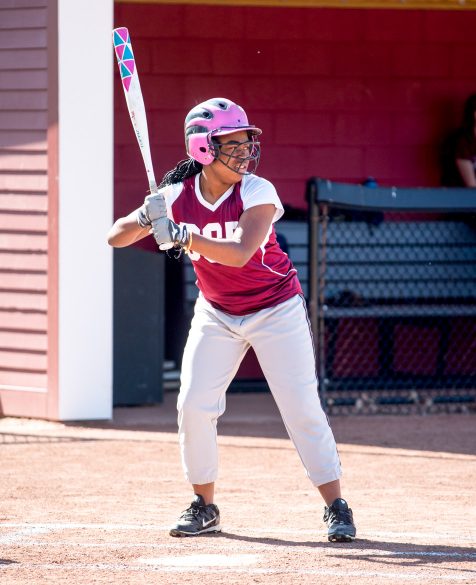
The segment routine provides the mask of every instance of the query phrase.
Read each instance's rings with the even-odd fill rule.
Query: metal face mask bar
[[[222,164],[239,174],[244,175],[253,174],[258,166],[260,157],[260,143],[252,135],[251,139],[240,143],[236,142],[220,143],[213,141],[214,155]]]

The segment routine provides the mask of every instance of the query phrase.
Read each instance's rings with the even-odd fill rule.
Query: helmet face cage
[[[256,170],[258,166],[260,158],[260,143],[252,133],[248,131],[248,140],[238,143],[234,142],[230,143],[226,142],[222,143],[213,138],[214,132],[208,134],[208,140],[211,145],[210,149],[214,157],[227,167],[239,174],[244,175],[253,174]]]
[[[224,164],[239,174],[249,174],[255,171],[259,161],[259,142],[254,138],[261,134],[261,130],[249,124],[245,111],[240,106],[225,98],[213,98],[196,106],[190,111],[185,120],[185,135],[187,154],[203,165],[208,165],[218,159]],[[247,131],[250,145],[246,147],[242,144],[236,149],[222,148],[216,137],[234,133],[241,130]]]

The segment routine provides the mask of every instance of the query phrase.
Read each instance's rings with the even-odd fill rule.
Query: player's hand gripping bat
[[[118,64],[128,109],[130,117],[144,162],[149,184],[150,194],[157,193],[157,186],[153,169],[150,149],[149,138],[146,114],[136,63],[133,53],[130,37],[128,29],[124,27],[113,29],[113,42]]]

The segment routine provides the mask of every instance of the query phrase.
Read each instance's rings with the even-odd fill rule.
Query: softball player
[[[249,124],[245,110],[228,99],[214,98],[195,106],[185,118],[185,140],[188,157],[164,176],[157,195],[149,195],[139,209],[116,221],[109,234],[109,244],[119,247],[126,246],[152,233],[161,250],[172,248],[188,253],[195,269],[199,293],[183,358],[178,406],[179,439],[184,472],[193,489],[194,499],[169,532],[173,536],[189,536],[220,531],[220,513],[214,502],[214,487],[218,470],[216,424],[225,409],[225,393],[248,349],[253,347],[288,431],[312,483],[317,487],[325,502],[324,515],[330,541],[352,541],[356,533],[351,510],[341,496],[340,485],[341,468],[334,437],[320,403],[313,345],[304,299],[295,268],[277,243],[274,224],[283,214],[283,207],[273,185],[268,181],[253,174],[259,162],[261,129]]]

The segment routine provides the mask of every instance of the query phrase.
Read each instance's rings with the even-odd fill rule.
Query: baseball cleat
[[[213,504],[206,505],[204,500],[201,495],[196,494],[189,508],[183,511],[175,525],[170,529],[169,534],[176,537],[195,536],[207,533],[221,532],[219,511],[217,506]]]
[[[327,523],[328,529],[328,540],[331,542],[350,542],[355,539],[356,533],[356,528],[354,524],[352,511],[345,500],[341,498],[337,498],[329,507],[325,507],[323,520]]]

